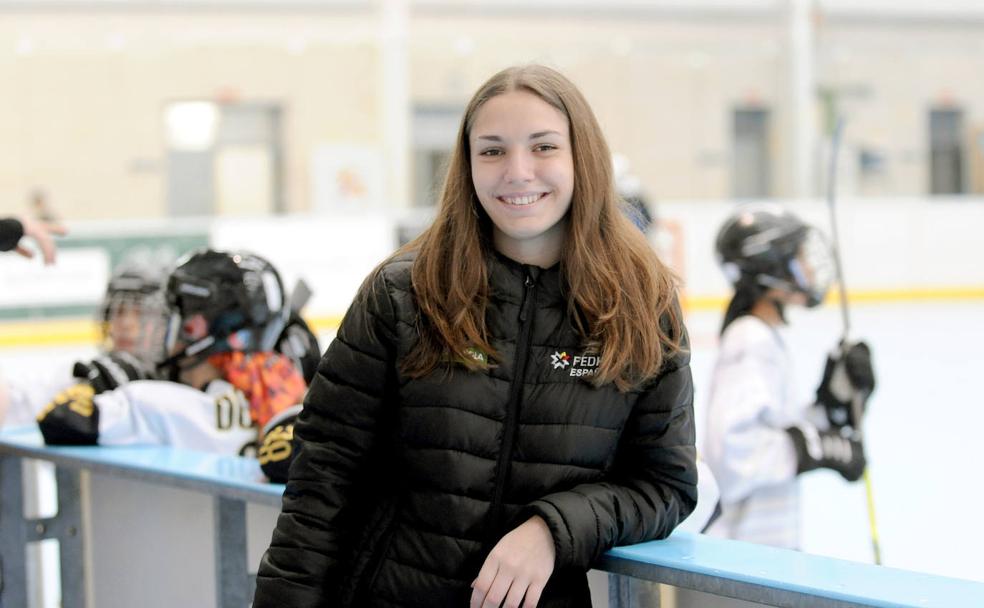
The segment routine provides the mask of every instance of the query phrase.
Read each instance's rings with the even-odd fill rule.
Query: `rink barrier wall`
[[[0,256],[0,284],[17,288],[0,290],[0,320],[32,322],[51,317],[74,318],[83,323],[93,318],[112,268],[136,248],[173,256],[203,244],[223,250],[248,249],[266,257],[278,268],[288,288],[303,278],[313,293],[304,315],[315,320],[327,319],[323,327],[334,328],[367,274],[401,244],[427,226],[434,209],[369,211],[246,217],[216,217],[67,222],[71,234],[59,240],[59,262],[51,267],[13,255]],[[878,198],[843,198],[838,201],[841,254],[850,301],[868,303],[984,299],[984,240],[978,235],[984,222],[984,197]],[[650,242],[681,278],[685,304],[690,311],[723,310],[731,290],[716,261],[713,244],[720,224],[736,209],[737,201],[660,201],[655,204],[656,215],[674,229],[650,234]],[[829,210],[824,199],[776,200],[829,235]],[[37,332],[36,344],[62,344],[88,340],[92,330],[67,329],[62,332]],[[31,340],[5,324],[0,324],[0,347],[31,346]]]
[[[0,560],[2,581],[0,608],[26,607],[28,594],[23,557],[28,543],[54,538],[59,540],[63,607],[87,607],[85,542],[99,543],[85,534],[85,477],[90,474],[112,475],[116,478],[183,489],[211,497],[214,502],[215,605],[221,608],[243,608],[249,604],[255,584],[246,551],[246,504],[279,506],[284,486],[265,482],[255,460],[154,446],[136,447],[45,447],[36,428],[22,428],[0,432]],[[609,573],[609,599],[611,608],[634,608],[652,599],[652,585],[641,591],[637,581],[649,581],[757,603],[780,606],[843,607],[863,606],[926,607],[984,606],[984,583],[968,581],[853,562],[677,531],[667,539],[612,549],[596,567]],[[42,520],[25,518],[21,470],[25,459],[54,463],[58,485],[58,514]]]
[[[97,345],[101,339],[100,327],[92,318],[58,319],[7,321],[0,320],[0,349]],[[857,291],[849,292],[848,300],[853,305],[870,305],[904,303],[980,301],[984,299],[984,287],[949,287],[910,289]],[[728,302],[728,297],[712,296],[689,296],[685,294],[681,302],[685,312],[725,311]],[[317,333],[334,333],[341,323],[342,315],[308,316],[309,325]],[[825,306],[835,306],[839,302],[836,290],[827,295]]]

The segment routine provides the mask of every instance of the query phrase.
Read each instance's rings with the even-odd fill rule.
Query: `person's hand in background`
[[[23,235],[16,242],[15,251],[22,256],[29,258],[33,258],[34,252],[23,244],[23,239],[28,238],[32,239],[40,249],[45,265],[54,263],[56,256],[56,247],[53,236],[64,236],[68,231],[58,223],[40,221],[25,216],[12,219],[18,223]]]

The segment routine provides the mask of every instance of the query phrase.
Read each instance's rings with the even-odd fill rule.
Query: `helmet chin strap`
[[[216,343],[213,336],[208,336],[192,344],[171,355],[165,359],[158,365],[158,369],[164,372],[164,376],[169,380],[173,382],[180,382],[180,376],[181,372],[192,368],[200,364],[206,360],[209,354],[208,347]]]

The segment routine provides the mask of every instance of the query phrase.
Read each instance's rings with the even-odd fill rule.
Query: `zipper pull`
[[[531,305],[531,297],[532,291],[535,286],[535,279],[527,272],[524,284],[526,289],[521,307],[520,321],[525,322],[528,317],[528,310]]]

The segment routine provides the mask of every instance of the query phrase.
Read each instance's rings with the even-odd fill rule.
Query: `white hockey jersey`
[[[231,455],[255,455],[257,429],[250,416],[249,404],[243,393],[224,380],[214,380],[202,391],[183,384],[160,380],[137,380],[116,389],[93,396],[87,384],[76,385],[59,394],[41,415],[40,424],[46,439],[54,443],[97,443],[101,445],[163,445]]]
[[[250,416],[249,404],[243,393],[224,380],[212,380],[203,391],[182,384],[158,380],[143,380],[131,382],[115,390],[96,395],[94,400],[99,410],[99,434],[98,441],[100,445],[161,445],[234,455],[255,455],[257,430]]]
[[[60,369],[39,373],[32,373],[21,376],[0,378],[0,392],[5,393],[0,399],[6,398],[7,408],[5,419],[0,420],[0,426],[15,427],[32,425],[36,424],[36,417],[51,400],[53,396],[79,381],[78,377],[73,379],[69,368]]]
[[[799,548],[800,511],[796,453],[790,438],[784,429],[807,418],[808,404],[797,403],[792,394],[792,363],[779,331],[755,316],[747,315],[732,321],[721,337],[719,354],[713,373],[705,419],[704,456],[716,479],[720,490],[722,515],[707,531],[710,535],[788,548]]]

